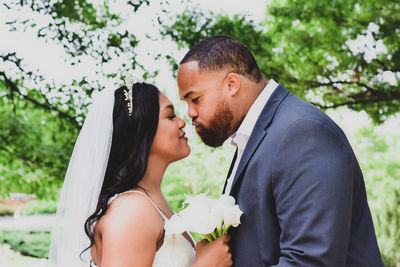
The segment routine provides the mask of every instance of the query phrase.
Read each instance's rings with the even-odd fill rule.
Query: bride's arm
[[[152,266],[156,251],[156,247],[157,241],[162,233],[163,227],[163,220],[148,200],[144,197],[139,195],[133,196],[122,196],[112,202],[109,209],[103,219],[101,227],[102,245],[102,254],[101,267],[113,267],[148,266]]]

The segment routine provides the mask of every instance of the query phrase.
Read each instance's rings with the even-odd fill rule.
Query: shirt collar
[[[264,107],[271,95],[278,85],[273,79],[270,79],[265,87],[256,99],[254,103],[253,103],[241,124],[237,131],[231,136],[232,140],[231,142],[235,145],[244,141],[246,144],[261,113]],[[237,139],[242,139],[243,141],[241,142]]]

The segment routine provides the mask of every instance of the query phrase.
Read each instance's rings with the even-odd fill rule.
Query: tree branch
[[[79,130],[81,127],[78,123],[74,117],[60,110],[53,106],[49,103],[42,103],[33,98],[32,98],[27,95],[22,94],[15,83],[10,80],[4,72],[0,72],[0,75],[3,76],[5,82],[8,87],[10,88],[11,92],[13,92],[17,93],[21,96],[26,100],[32,103],[37,106],[46,110],[55,111],[57,112],[59,117],[68,120],[73,126]]]
[[[377,90],[365,84],[360,82],[348,81],[332,81],[325,83],[317,82],[313,81],[309,81],[307,82],[309,87],[314,88],[325,86],[328,86],[338,88],[334,86],[336,85],[335,84],[351,84],[360,86],[365,88],[369,91],[375,95],[381,95],[381,93]]]
[[[344,102],[330,105],[322,105],[318,103],[310,102],[314,105],[324,109],[334,108],[342,106],[352,106],[357,104],[361,104],[377,102],[389,101],[398,100],[400,99],[400,92],[394,92],[390,95],[389,95],[381,97],[366,99],[361,99],[349,101]]]
[[[375,89],[361,82],[355,81],[333,81],[328,78],[330,82],[324,82],[308,81],[306,82],[310,88],[315,88],[325,86],[331,87],[335,93],[342,94],[349,99],[354,99],[343,102],[329,105],[324,105],[319,103],[311,102],[313,104],[321,108],[325,109],[334,108],[342,106],[352,106],[358,104],[372,103],[375,102],[391,101],[400,99],[400,92],[395,91],[387,92],[383,92]],[[356,85],[364,88],[368,91],[358,93],[350,94],[347,92],[339,89],[335,84],[341,84]]]
[[[377,59],[372,59],[376,62],[381,66],[382,66],[383,70],[386,71],[396,72],[400,72],[400,69],[393,69],[389,67],[382,61],[376,58]]]

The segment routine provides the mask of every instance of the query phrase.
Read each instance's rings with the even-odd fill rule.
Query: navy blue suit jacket
[[[332,266],[377,267],[384,266],[377,243],[370,211],[368,206],[365,187],[361,170],[350,145],[342,130],[324,113],[312,105],[298,98],[279,85],[269,99],[257,121],[241,159],[232,186],[231,195],[235,197],[243,213],[240,226],[230,230],[233,260],[236,267],[275,266]]]

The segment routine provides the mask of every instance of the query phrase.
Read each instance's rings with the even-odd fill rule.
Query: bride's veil
[[[72,267],[89,266],[90,255],[90,251],[86,250],[82,255],[83,262],[80,258],[80,253],[91,244],[84,231],[84,224],[86,220],[95,210],[103,182],[107,166],[112,141],[113,125],[114,90],[105,89],[95,96],[77,140],[70,160],[63,187],[61,191],[56,217],[56,222],[53,229],[49,257],[49,266],[66,267]]]

